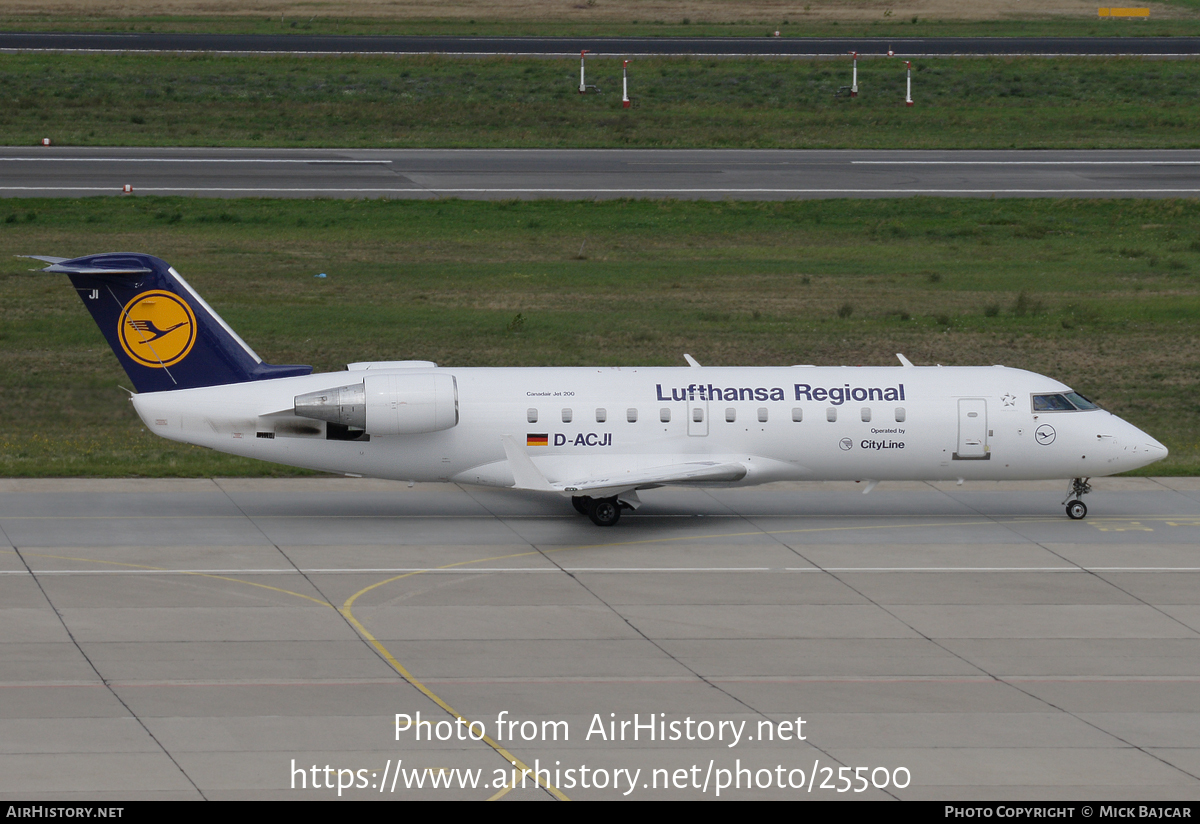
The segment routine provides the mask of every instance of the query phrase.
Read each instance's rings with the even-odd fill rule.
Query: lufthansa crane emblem
[[[125,353],[139,365],[154,368],[168,367],[182,360],[190,351],[196,339],[196,323],[193,311],[183,299],[171,292],[155,290],[140,294],[124,306],[118,321],[118,337]]]

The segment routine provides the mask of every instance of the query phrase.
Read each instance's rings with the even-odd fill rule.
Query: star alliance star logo
[[[1016,397],[1010,393],[1006,393],[1006,394],[1002,396],[1001,401],[1005,407],[1011,407],[1015,406]]]

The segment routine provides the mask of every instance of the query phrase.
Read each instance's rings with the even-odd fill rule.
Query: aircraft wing
[[[550,483],[512,436],[504,435],[502,440],[515,483],[515,488],[556,492],[566,495],[589,494],[596,498],[602,492],[606,496],[637,488],[658,485],[685,485],[689,484],[735,482],[745,477],[747,473],[746,467],[738,462],[700,461],[685,461],[652,468],[632,468],[626,472],[611,472],[605,476],[579,477],[567,482]]]
[[[594,498],[597,493],[614,494],[628,489],[656,485],[685,485],[689,484],[735,482],[744,478],[747,473],[746,467],[736,462],[724,463],[712,461],[691,461],[632,471],[626,474],[615,473],[608,476],[585,479],[563,485],[559,491],[572,494],[591,493]]]

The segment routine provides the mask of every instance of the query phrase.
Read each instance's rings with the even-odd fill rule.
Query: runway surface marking
[[[173,158],[169,157],[157,158],[115,157],[52,157],[0,157],[0,162],[119,162],[142,163],[230,163],[247,164],[251,163],[349,165],[388,165],[396,162],[391,160],[313,159],[278,159],[268,158],[256,159],[234,158]]]
[[[325,607],[335,608],[326,601],[293,591],[251,581],[247,581],[220,574],[216,571],[189,571],[177,571],[182,574],[228,581],[269,590],[305,599]],[[147,565],[88,558],[52,555],[40,553],[25,552],[26,557],[37,557],[135,568],[142,571],[151,571],[155,573],[174,572],[168,568],[155,567]],[[35,577],[42,572],[33,573]]]
[[[523,187],[501,188],[434,187],[380,188],[324,188],[304,187],[286,188],[264,187],[150,187],[140,186],[135,190],[139,193],[151,192],[181,194],[207,192],[263,194],[307,193],[312,194],[498,194],[509,193],[532,194],[574,194],[583,195],[606,194],[876,194],[888,195],[935,194],[999,194],[1022,195],[1052,194],[1063,195],[1107,195],[1198,194],[1200,188],[1148,188],[1126,189],[1102,188],[1093,189],[1029,188],[1012,189],[996,188],[971,189],[953,188],[644,188],[533,188]],[[30,186],[2,186],[0,192],[98,192],[121,193],[121,186],[106,187],[84,186],[34,187]]]
[[[564,567],[542,570],[513,570],[502,568],[473,566],[483,563],[583,549],[670,543],[688,540],[719,540],[737,537],[892,529],[906,527],[1012,525],[1058,522],[1060,518],[1022,517],[1001,520],[985,517],[967,520],[954,519],[935,523],[859,525],[847,527],[812,527],[795,529],[739,531],[610,542],[522,552],[458,562],[437,567],[396,570],[339,568],[294,570],[175,570],[138,564],[38,553],[26,553],[30,556],[99,564],[121,568],[103,572],[109,574],[191,575],[253,586],[302,598],[319,605],[333,607],[329,602],[293,591],[237,578],[228,573],[240,575],[293,573],[381,574],[389,572],[390,577],[367,586],[350,596],[338,610],[367,643],[371,645],[396,672],[449,714],[465,723],[469,722],[423,683],[417,680],[353,614],[354,602],[368,593],[405,578],[423,574],[484,574],[492,572],[597,572],[658,573],[681,572],[890,572],[982,571],[1005,572],[1200,571],[1196,568],[1140,567],[965,567],[807,567],[803,568],[737,567],[627,568]],[[488,745],[527,774],[533,772],[511,753],[489,738],[484,739]],[[1142,519],[1181,525],[1190,517],[1168,515]],[[63,570],[30,572],[26,574],[99,574],[93,570]],[[557,798],[568,800],[557,788],[539,780],[539,784]],[[499,799],[515,788],[515,784],[505,786],[488,800]],[[199,516],[203,518],[267,518],[283,516]],[[140,516],[97,516],[102,519],[135,520]],[[994,681],[996,676],[989,674],[978,677],[981,683]],[[22,520],[45,519],[49,516],[15,516]],[[1190,682],[1196,680],[1186,675],[1169,679]],[[1042,681],[1047,679],[1023,677],[1019,681]],[[784,680],[800,682],[812,679],[791,677]],[[1106,519],[1115,523],[1128,523],[1129,519]],[[86,520],[90,516],[70,516],[75,520]],[[723,681],[741,682],[747,679],[719,679]],[[377,516],[368,516],[343,516],[363,519]],[[146,516],[157,520],[171,516]],[[956,681],[970,681],[959,676]],[[1011,683],[1014,679],[999,679]]]
[[[366,587],[351,595],[338,610],[356,630],[402,677],[444,710],[469,727],[470,721],[460,714],[413,676],[371,632],[353,615],[352,608],[355,601],[361,596],[381,586],[422,573],[416,571],[394,576]],[[556,787],[538,775],[514,755],[485,733],[482,740],[522,772],[522,779],[529,774],[534,775],[536,785],[542,786],[556,799],[566,801],[570,799]],[[539,554],[535,551],[531,551],[447,564],[438,569],[446,569],[488,561],[505,560]],[[514,787],[515,783],[492,795],[488,800],[498,800]]]
[[[1058,166],[1081,165],[1112,165],[1127,166],[1150,165],[1200,165],[1200,161],[1180,160],[1153,160],[1149,161],[1129,160],[1114,160],[1010,161],[970,160],[955,160],[850,160],[850,165],[982,165],[1005,166]]]
[[[330,603],[298,592],[223,575],[191,571],[184,574],[249,585],[305,599],[321,606],[337,609],[351,625],[383,658],[406,681],[449,714],[469,726],[471,720],[462,715],[415,677],[396,659],[388,649],[365,628],[352,613],[351,606],[358,597],[378,586],[420,573],[412,572],[390,578],[364,588],[350,597],[339,609]],[[95,559],[52,555],[41,553],[25,553],[29,556],[136,568],[162,573],[172,570],[152,566]],[[528,766],[489,736],[484,735],[482,740],[525,775],[535,773]],[[539,553],[535,551],[448,564],[445,568],[525,556]],[[535,776],[538,783],[559,800],[571,800],[547,781]],[[511,790],[511,785],[487,800],[498,799]],[[383,792],[382,782],[379,790]]]
[[[336,575],[393,574],[401,577],[418,574],[458,575],[496,574],[517,575],[572,574],[593,573],[597,574],[720,573],[812,573],[835,572],[874,573],[949,573],[969,572],[992,573],[1034,572],[1043,573],[1135,572],[1139,573],[1200,572],[1200,567],[1109,567],[1105,566],[1017,567],[785,567],[778,568],[761,567],[561,567],[522,568],[489,567],[468,569],[424,568],[361,568],[195,569],[150,568],[134,570],[40,569],[33,573],[23,570],[0,570],[0,576],[26,576],[31,574],[49,576],[194,575],[232,580],[226,575]],[[25,552],[25,556],[90,562],[92,559],[79,559]],[[312,599],[323,605],[332,606],[318,599]],[[286,590],[279,590],[288,594],[300,595]]]
[[[276,515],[265,513],[253,515],[81,515],[72,516],[52,515],[0,515],[0,520],[22,521],[107,520],[129,521],[146,520],[228,520],[232,519],[343,520],[445,520],[486,519],[523,521],[534,520],[577,520],[575,515],[438,515],[369,514],[353,515],[323,514],[297,515]],[[752,532],[718,533],[686,537],[690,540],[704,540],[751,535],[774,535],[779,534],[889,529],[907,529],[955,526],[1056,523],[1062,523],[1062,516],[1000,516],[990,517],[981,515],[972,520],[960,520],[971,516],[945,516],[956,520],[940,522],[874,524],[870,525],[797,527],[780,530],[760,530]],[[1193,516],[1157,515],[1140,517],[1136,520],[1118,516],[1094,516],[1081,522],[1103,530],[1123,527],[1147,529],[1140,522],[1161,522],[1169,526],[1182,527],[1200,526],[1200,519]],[[702,517],[706,520],[743,520],[746,516],[737,514],[695,515],[677,515],[665,514],[647,516],[656,520],[678,520],[697,521]],[[657,537],[616,544],[606,543],[595,546],[625,545],[683,540],[675,537]],[[890,518],[885,515],[860,515],[859,520]],[[818,520],[820,515],[794,515],[785,517]],[[782,516],[753,516],[776,519]]]
[[[423,569],[395,575],[363,588],[349,597],[338,611],[364,640],[407,682],[453,717],[468,725],[471,721],[459,713],[424,683],[413,676],[383,644],[353,614],[353,605],[363,595],[388,584],[425,573]],[[825,527],[767,532],[761,530],[700,536],[683,536],[592,544],[543,550],[536,550],[451,563],[435,569],[442,571],[492,561],[505,560],[581,549],[639,545],[701,539],[716,539],[750,535],[774,535],[801,532],[894,529],[899,525],[890,524],[864,527]],[[302,598],[322,606],[333,606],[328,602],[297,592],[228,576],[204,572],[186,572],[191,575],[253,586]],[[95,563],[154,572],[160,574],[171,570],[146,565],[39,553],[26,553],[31,556],[88,563]],[[512,753],[486,734],[483,741],[525,775],[533,774],[532,770]],[[534,774],[537,783],[558,800],[570,800],[561,790]],[[975,520],[963,522],[924,525],[929,526],[984,525],[995,522],[990,520]],[[514,788],[508,785],[487,800],[498,800]],[[225,518],[233,517],[244,518],[250,516],[214,516]],[[78,520],[88,516],[72,516]],[[101,516],[108,518],[120,516]],[[915,527],[923,525],[905,525]]]
[[[172,163],[276,164],[376,165],[391,165],[402,161],[378,159],[354,159],[206,158],[144,157],[112,157],[14,156],[0,158],[0,162],[41,162],[46,163],[71,162]],[[1200,160],[1019,160],[1015,161],[951,159],[947,160],[832,160],[826,164],[848,162],[852,165],[968,165],[991,166],[1068,166],[1072,165],[1155,166],[1200,166]],[[773,161],[679,161],[631,160],[627,165],[645,165],[658,166],[681,165],[691,166],[702,165],[794,166],[801,162]]]
[[[708,676],[708,681],[725,684],[943,684],[991,686],[997,682],[996,675],[952,675],[860,676],[851,675],[835,676]],[[615,677],[595,676],[529,677],[511,676],[483,678],[459,678],[447,677],[428,679],[425,683],[456,686],[475,685],[551,684],[558,685],[593,684],[643,684],[666,685],[695,683],[695,677],[665,676],[629,676]],[[107,684],[129,689],[248,687],[315,687],[330,686],[395,685],[395,679],[245,680],[203,681],[197,680],[122,681],[110,679]],[[1080,683],[1108,684],[1135,683],[1191,684],[1200,682],[1200,675],[1033,675],[1011,674],[1000,676],[1003,680],[1031,684]],[[104,689],[106,684],[72,684],[22,681],[14,683],[0,681],[0,689]]]
[[[283,55],[304,56],[416,56],[435,55],[447,57],[531,57],[574,58],[579,54],[578,50],[564,52],[484,51],[399,50],[391,51],[285,50],[260,51],[239,49],[124,49],[117,47],[103,48],[21,47],[0,47],[0,53],[48,52],[53,53],[114,54],[132,53],[143,54]],[[1160,59],[1196,57],[1192,52],[1120,52],[1085,54],[1074,52],[999,52],[982,55],[971,52],[923,52],[895,51],[894,55],[878,52],[859,51],[859,57],[904,57],[925,59],[975,57],[1010,58],[1038,58],[1085,57],[1100,58],[1123,57],[1144,57]],[[778,52],[774,53],[742,52],[697,53],[632,50],[613,52],[587,50],[594,58],[626,58],[630,56],[676,58],[687,57],[753,59],[787,59],[846,58],[847,52]]]

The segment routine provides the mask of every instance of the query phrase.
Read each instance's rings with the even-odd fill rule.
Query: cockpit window
[[[1033,411],[1037,412],[1054,411],[1075,411],[1075,407],[1063,394],[1049,394],[1047,395],[1035,395],[1032,397]]]
[[[1066,397],[1079,409],[1084,410],[1100,408],[1099,405],[1091,401],[1077,392],[1067,392]]]

